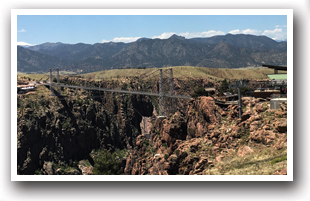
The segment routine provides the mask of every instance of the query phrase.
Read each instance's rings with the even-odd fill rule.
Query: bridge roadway
[[[57,84],[53,84],[52,87],[64,87],[78,89],[94,90],[99,91],[104,91],[121,93],[128,94],[146,95],[151,96],[162,96],[158,93],[149,92],[137,91],[132,91],[116,89],[103,88],[95,87],[81,86],[69,85]],[[192,99],[192,97],[190,96],[176,95],[172,95],[164,93],[163,96],[164,97],[174,98],[187,99]],[[50,86],[50,84],[48,83],[44,83],[41,85]]]

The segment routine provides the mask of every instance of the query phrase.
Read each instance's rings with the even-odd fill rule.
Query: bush
[[[275,165],[274,164],[282,161],[287,160],[287,156],[283,156],[279,158],[277,158],[275,159],[270,162],[271,165]]]
[[[65,129],[69,128],[71,120],[70,118],[67,118],[65,122],[63,123],[62,128]]]
[[[118,175],[122,174],[122,169],[120,168],[121,160],[117,156],[116,152],[112,153],[105,149],[106,150],[99,150],[94,159],[95,165],[94,163],[93,174],[98,175]]]
[[[165,161],[166,159],[166,162],[169,157],[169,155],[167,154],[165,154],[164,157]]]
[[[221,83],[221,85],[219,89],[219,91],[220,95],[229,90],[229,83],[225,78]]]
[[[207,93],[203,87],[198,87],[198,88],[194,90],[194,92],[191,96],[194,98],[196,98],[200,96],[206,96],[207,94]]]
[[[145,140],[144,143],[146,146],[149,146],[150,144],[148,140]]]

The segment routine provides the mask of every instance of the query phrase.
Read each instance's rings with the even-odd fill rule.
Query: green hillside
[[[274,73],[273,69],[263,68],[241,68],[237,69],[215,68],[198,67],[186,66],[174,66],[173,69],[173,76],[177,78],[183,79],[198,78],[208,78],[216,81],[224,79],[268,79],[268,74],[272,74]],[[149,68],[147,69],[121,69],[109,70],[101,71],[78,75],[86,79],[98,81],[103,80],[110,79],[114,79],[135,77],[139,77],[142,75],[148,75],[153,74],[152,78],[159,78],[159,72],[157,68]],[[17,77],[27,77],[37,80],[39,79],[44,75],[40,74],[27,74],[19,73]],[[48,80],[49,76],[47,73],[43,80]],[[61,76],[68,76],[67,73],[61,72]],[[281,71],[278,73],[287,73]],[[165,70],[169,69],[168,68],[162,68]],[[166,71],[166,76],[169,76]],[[56,76],[54,72],[54,76]]]

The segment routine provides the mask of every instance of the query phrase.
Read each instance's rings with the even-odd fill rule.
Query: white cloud
[[[270,34],[274,34],[283,32],[282,31],[282,29],[281,28],[277,28],[273,30],[265,30],[263,33],[263,35]]]
[[[233,34],[240,34],[261,35],[265,35],[275,40],[285,40],[286,38],[286,33],[284,33],[280,27],[287,27],[284,25],[277,25],[275,29],[276,30],[267,30],[263,31],[254,29],[249,29],[241,30],[237,29],[229,31],[228,33]],[[209,31],[197,32],[184,32],[180,33],[170,32],[166,32],[156,36],[150,37],[153,39],[157,38],[161,39],[165,39],[169,38],[174,34],[178,34],[176,35],[182,36],[188,39],[191,38],[206,37],[210,37],[218,35],[225,35],[226,33],[222,31],[210,30]],[[123,42],[127,43],[129,42],[133,42],[137,40],[142,37],[117,37],[112,40],[108,41],[104,39],[101,41],[102,43],[109,42]]]
[[[197,32],[187,32],[181,33],[178,35],[184,36],[186,38],[191,38],[206,37],[211,37],[217,35],[225,35],[225,33],[221,31],[209,30],[211,31]]]
[[[158,38],[161,39],[166,39],[170,37],[174,34],[177,34],[174,32],[166,32],[168,33],[164,33],[158,36],[153,36],[152,39]]]
[[[276,28],[280,28],[281,27],[286,28],[288,26],[286,25],[276,25]]]
[[[247,29],[242,31],[244,32],[242,33],[247,34],[256,35],[260,35],[261,33],[261,31],[252,29]]]
[[[21,30],[18,30],[18,32],[26,32],[26,30],[22,28]]]
[[[115,38],[110,41],[108,41],[104,39],[101,41],[102,43],[109,42],[122,42],[126,43],[133,42],[139,39],[140,38],[142,37],[117,37]]]
[[[250,29],[241,30],[241,31],[239,29],[233,30],[227,33],[234,34],[246,34],[257,35],[261,35],[261,31],[260,30]]]
[[[17,42],[17,45],[22,46],[35,46],[35,44],[31,44],[24,42]]]
[[[233,30],[227,33],[234,34],[240,34],[241,33],[239,29],[235,29],[237,30]]]
[[[287,32],[282,32],[284,31],[280,28],[276,28],[273,30],[266,30],[261,34],[264,35],[273,39],[274,40],[285,40],[287,38],[286,33]]]

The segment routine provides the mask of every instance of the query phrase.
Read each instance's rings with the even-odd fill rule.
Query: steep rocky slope
[[[164,120],[156,120],[149,140],[142,136],[138,136],[134,151],[132,151],[127,159],[125,174],[144,175],[148,174],[165,175],[175,174],[184,175],[229,174],[278,174],[286,171],[286,161],[270,165],[271,161],[280,157],[286,157],[286,105],[282,104],[282,109],[278,111],[273,111],[268,108],[268,102],[260,102],[260,99],[248,98],[243,99],[243,104],[246,110],[241,119],[238,119],[238,113],[237,106],[232,106],[223,109],[214,104],[213,98],[207,97],[201,97],[196,100],[189,103],[186,113],[182,114],[178,112]]]
[[[66,96],[65,98],[49,97],[49,91],[43,86],[39,86],[36,94],[30,94],[18,97],[18,139],[17,137],[18,147],[17,153],[18,157],[18,174],[34,174],[35,172],[47,174],[62,174],[61,169],[56,167],[77,167],[79,161],[84,160],[88,160],[93,166],[93,162],[90,154],[93,149],[108,149],[112,151],[116,149],[130,149],[135,143],[136,136],[141,133],[140,128],[141,116],[131,108],[137,108],[138,112],[145,116],[150,116],[153,110],[153,106],[147,97],[137,96],[131,96],[109,93],[93,94],[88,91],[63,89],[62,94]],[[69,81],[77,85],[82,84],[80,79]],[[79,174],[82,170],[75,169],[72,174]],[[46,173],[46,168],[50,170]],[[52,163],[54,167],[50,167]]]
[[[283,174],[286,170],[287,109],[286,104],[282,104],[280,110],[270,110],[268,100],[243,97],[243,108],[244,112],[241,119],[238,118],[238,106],[220,107],[214,103],[213,98],[204,96],[189,100],[168,100],[165,104],[167,108],[167,119],[157,119],[158,107],[157,100],[150,97],[134,95],[122,95],[117,93],[88,91],[64,88],[60,89],[62,97],[49,97],[49,92],[47,88],[40,85],[35,93],[18,96],[18,133],[17,137],[18,149],[18,174],[92,174],[96,150],[105,149],[115,152],[123,150],[121,167],[125,174],[143,175],[150,174],[162,175],[213,174]],[[144,90],[148,88],[157,91],[159,87],[150,80],[142,83],[134,79],[121,79],[102,82],[87,81],[78,77],[62,79],[62,83],[132,90]],[[183,87],[182,81],[175,81],[176,93],[181,94],[185,91],[191,91],[194,86]],[[202,79],[196,81],[196,86],[211,87],[219,88],[219,84],[210,82]],[[142,116],[148,117],[148,127],[146,132],[150,132],[150,137],[142,133]]]

